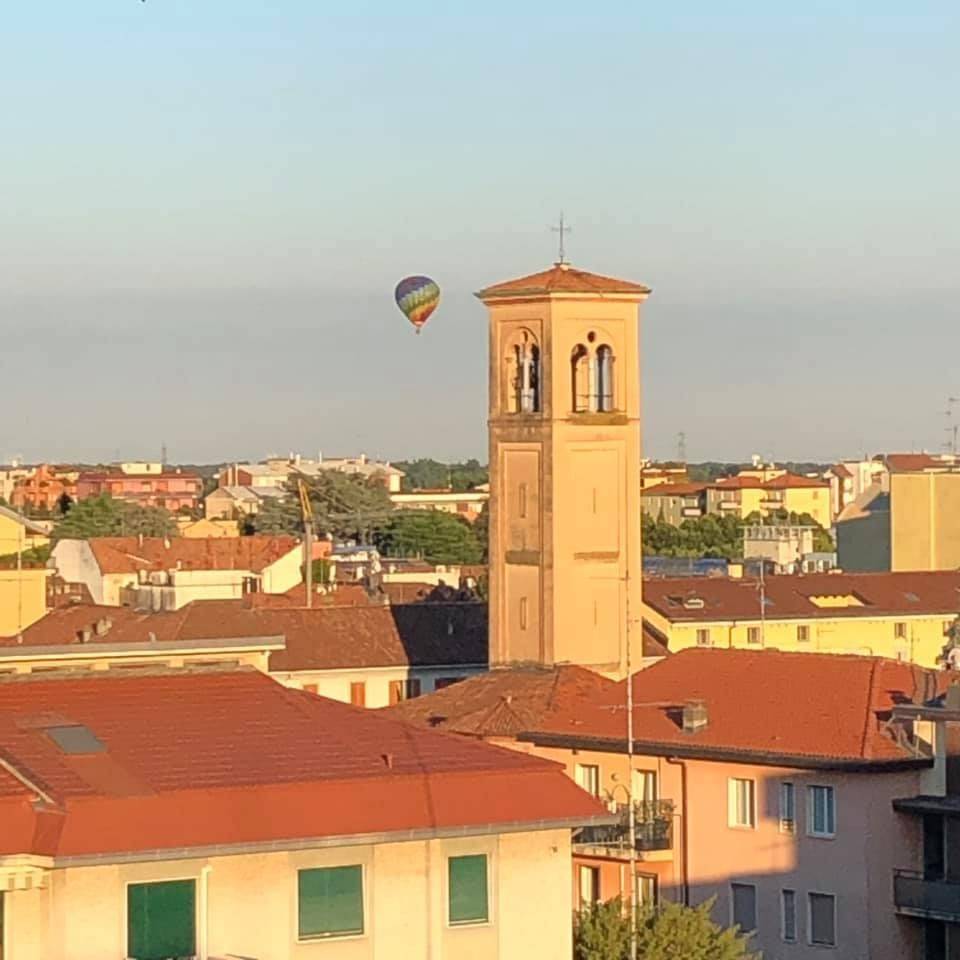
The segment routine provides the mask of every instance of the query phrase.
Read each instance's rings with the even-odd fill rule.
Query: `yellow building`
[[[960,459],[952,455],[890,454],[885,459],[887,473],[841,513],[837,520],[838,562],[843,569],[853,571],[882,570],[907,571],[955,570],[960,568]]]
[[[15,636],[46,613],[46,583],[48,571],[31,559],[17,563],[17,555],[47,545],[50,540],[44,527],[5,507],[0,506],[0,569],[0,637]]]
[[[826,574],[768,577],[762,586],[755,578],[706,578],[650,579],[644,581],[644,620],[661,637],[671,652],[694,646],[860,654],[898,659],[937,668],[960,609],[960,572],[900,573]]]
[[[646,286],[587,273],[560,262],[540,273],[488,287],[477,294],[489,309],[490,353],[489,410],[490,466],[490,655],[492,664],[534,662],[550,665],[569,661],[621,676],[626,669],[629,610],[640,610],[641,570],[639,305],[650,292]]]
[[[832,523],[830,483],[825,480],[781,472],[767,480],[756,474],[760,471],[744,471],[734,477],[724,478],[707,486],[706,507],[708,513],[735,516],[743,520],[752,514],[758,514],[765,519],[782,513],[809,514],[823,529],[828,529]]]

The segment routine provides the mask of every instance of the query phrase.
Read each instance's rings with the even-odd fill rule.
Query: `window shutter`
[[[157,883],[132,884],[128,886],[128,956],[134,960],[164,960],[168,958],[189,957],[196,953],[195,914],[195,880],[183,880]]]
[[[451,924],[475,922],[482,922],[488,919],[487,858],[484,854],[449,858],[448,865],[449,920]]]
[[[358,934],[362,934],[364,930],[362,876],[362,866],[354,866],[301,870],[298,874],[298,929],[300,938]]]

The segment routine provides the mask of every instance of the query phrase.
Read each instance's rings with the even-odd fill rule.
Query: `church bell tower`
[[[562,260],[546,271],[488,287],[476,294],[489,310],[490,616],[490,666],[532,663],[548,666],[573,662],[617,678],[626,675],[629,640],[632,669],[638,667],[641,649],[641,570],[639,306],[651,291],[644,285],[583,272]]]

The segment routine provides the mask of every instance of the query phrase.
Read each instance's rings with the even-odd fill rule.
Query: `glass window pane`
[[[488,920],[487,861],[486,855],[451,857],[448,862],[449,906],[449,923],[481,922]]]
[[[809,895],[810,915],[810,940],[813,945],[835,945],[835,897],[831,895],[813,893]]]
[[[731,887],[733,902],[733,921],[742,931],[747,932],[755,930],[757,925],[756,918],[756,887],[750,884],[732,883]]]
[[[362,867],[358,865],[341,867],[301,870],[298,874],[298,930],[300,938],[345,935],[358,935],[364,933]]]
[[[195,922],[195,881],[190,880],[129,885],[127,910],[128,926],[127,955],[134,960],[166,960],[170,958],[191,957],[196,953]]]
[[[782,892],[782,935],[784,940],[788,942],[792,942],[796,940],[796,895],[794,890],[784,889]]]

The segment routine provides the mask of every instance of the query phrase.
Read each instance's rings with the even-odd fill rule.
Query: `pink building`
[[[202,493],[202,480],[198,475],[177,469],[154,472],[135,473],[112,469],[105,471],[80,473],[77,482],[77,500],[102,495],[147,507],[161,507],[173,512],[185,508],[193,510],[199,507]]]
[[[924,794],[935,766],[927,730],[893,708],[927,702],[944,677],[900,662],[867,657],[693,648],[666,657],[633,676],[634,722],[633,757],[627,755],[626,682],[559,684],[543,670],[550,705],[532,712],[515,692],[517,669],[497,671],[395,709],[420,722],[469,733],[473,717],[491,731],[519,729],[498,742],[562,763],[571,777],[622,816],[619,824],[582,830],[576,838],[572,865],[575,899],[579,904],[630,894],[628,804],[635,804],[637,896],[647,902],[669,899],[694,904],[716,896],[715,919],[754,931],[753,946],[765,958],[812,960],[827,955],[852,960],[899,960],[923,957],[923,924],[903,914],[894,901],[895,869],[916,864],[921,841],[919,825],[894,809],[894,802]]]

